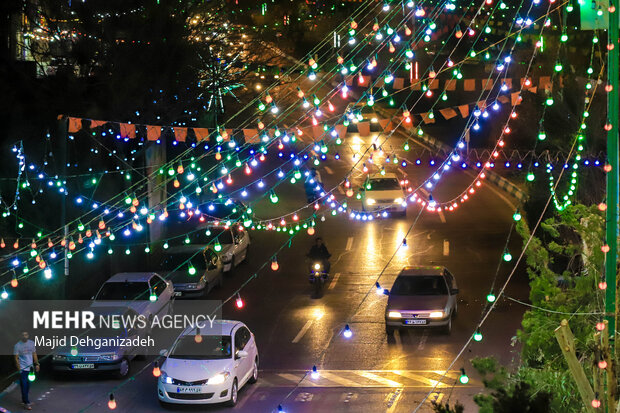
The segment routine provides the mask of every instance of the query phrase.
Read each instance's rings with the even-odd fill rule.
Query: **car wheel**
[[[127,358],[123,358],[120,363],[119,370],[117,373],[117,378],[125,378],[129,374],[130,368],[130,363],[128,359]]]
[[[227,404],[230,407],[234,407],[237,403],[238,394],[238,390],[237,379],[235,378],[231,387],[230,394],[230,398]]]
[[[391,326],[386,326],[386,332],[387,336],[393,336],[396,328]]]
[[[256,357],[254,361],[253,367],[252,374],[248,382],[251,384],[253,384],[257,382],[258,378],[258,357]]]
[[[451,333],[452,325],[452,318],[453,320],[452,312],[449,318],[448,317],[448,322],[443,328],[443,333],[448,335]]]
[[[454,310],[453,310],[451,315],[452,319],[456,319],[458,314],[458,306],[456,306],[455,305]]]

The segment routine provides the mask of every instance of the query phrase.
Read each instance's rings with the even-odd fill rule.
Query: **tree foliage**
[[[577,353],[587,375],[591,378],[595,354],[593,334],[595,325],[603,308],[603,291],[597,287],[603,273],[604,258],[601,248],[603,242],[604,218],[596,206],[572,205],[560,213],[542,222],[536,236],[529,241],[531,232],[525,219],[518,222],[517,229],[525,242],[527,271],[530,281],[530,302],[532,306],[524,315],[518,337],[522,345],[520,366],[513,374],[491,358],[473,359],[472,364],[483,377],[484,386],[492,393],[476,395],[475,400],[483,413],[538,412],[554,412],[561,413],[580,412],[584,409],[575,382],[568,369],[554,334],[562,319],[568,319],[575,338]]]

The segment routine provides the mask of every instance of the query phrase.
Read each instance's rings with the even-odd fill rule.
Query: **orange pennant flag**
[[[151,141],[155,141],[159,139],[161,135],[161,126],[148,125],[146,126],[147,130],[147,140]]]
[[[136,138],[136,132],[135,125],[133,124],[125,123],[121,123],[120,126],[120,131],[121,137],[125,138],[126,137],[132,139]]]
[[[107,123],[107,121],[99,120],[91,120],[90,123],[90,129],[102,126]]]
[[[68,132],[70,133],[74,133],[79,131],[82,127],[82,125],[81,118],[77,118],[69,117],[68,120]]]
[[[175,139],[180,142],[184,142],[186,141],[187,133],[187,129],[189,128],[183,127],[174,127],[174,131]]]
[[[209,133],[208,129],[206,128],[193,128],[196,138],[196,140],[200,142],[200,141],[208,139]]]

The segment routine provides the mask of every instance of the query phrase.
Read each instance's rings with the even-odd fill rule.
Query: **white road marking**
[[[444,394],[440,392],[434,393],[436,392],[432,393],[428,400],[429,402],[434,401],[438,404],[441,403]]]
[[[418,350],[423,350],[428,337],[428,333],[427,331],[423,331],[423,333],[420,339],[420,341],[418,345]]]
[[[350,251],[352,249],[354,238],[352,237],[348,237],[347,243],[346,246],[346,251]]]
[[[313,320],[308,320],[306,323],[292,341],[292,343],[296,343],[300,341],[308,330],[309,330],[313,323]]]
[[[248,393],[246,393],[242,399],[239,402],[237,407],[240,409],[244,408],[243,407],[256,391],[256,389],[259,387],[255,386],[252,386]]]
[[[370,372],[366,371],[355,371],[356,374],[366,378],[380,383],[387,386],[392,387],[400,387],[404,386],[401,383],[391,380],[385,378]]]
[[[333,175],[334,172],[333,171],[330,167],[326,166],[324,168],[327,172],[328,174]]]
[[[449,241],[446,239],[444,239],[443,242],[443,255],[445,256],[449,256],[449,249],[450,249],[449,245]]]
[[[355,381],[344,378],[326,371],[322,371],[318,374],[326,379],[330,381],[341,385],[345,387],[360,387],[359,383]]]
[[[300,377],[292,374],[284,373],[278,373],[277,375],[287,380],[293,381],[294,382],[298,382],[300,381]]]
[[[410,371],[401,371],[397,370],[391,372],[395,374],[409,379],[417,381],[422,382],[430,386],[445,387],[449,386],[447,384],[436,380],[430,379],[420,374],[417,374]],[[422,373],[424,372],[419,372]]]
[[[328,287],[330,290],[334,288],[335,287],[338,280],[340,276],[340,273],[335,273],[333,278],[329,286]]]

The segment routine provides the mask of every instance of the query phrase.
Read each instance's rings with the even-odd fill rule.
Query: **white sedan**
[[[158,398],[162,404],[203,404],[226,403],[230,406],[236,405],[239,389],[247,383],[255,383],[258,378],[258,352],[254,336],[242,322],[223,320],[214,322],[213,327],[197,329],[189,327],[178,337],[170,351],[163,350],[162,354],[166,357],[161,366],[161,374],[158,381]]]
[[[407,205],[406,198],[406,193],[403,186],[406,182],[399,180],[396,174],[392,173],[387,173],[383,174],[376,174],[369,176],[362,189],[363,198],[362,199],[364,211],[375,211],[398,212],[405,214]]]

